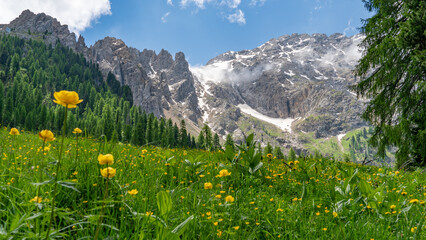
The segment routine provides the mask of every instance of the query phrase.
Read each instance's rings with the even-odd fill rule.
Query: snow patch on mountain
[[[241,109],[241,111],[245,113],[261,120],[272,124],[278,127],[284,131],[292,132],[291,126],[294,120],[296,119],[286,118],[288,119],[277,118],[273,118],[260,113],[246,104],[240,104],[236,106]]]

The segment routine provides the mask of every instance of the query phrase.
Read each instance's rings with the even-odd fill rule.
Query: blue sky
[[[10,4],[10,0],[0,0],[1,7],[0,12],[0,23],[6,23],[18,15],[23,10],[27,8],[35,12],[44,12],[57,18],[62,23],[68,24],[72,30],[81,34],[85,39],[88,46],[105,37],[110,36],[122,39],[127,45],[141,50],[145,48],[154,50],[158,52],[163,48],[174,54],[180,51],[184,52],[188,61],[192,65],[204,64],[210,59],[229,50],[237,51],[245,49],[252,49],[271,39],[287,34],[298,33],[324,33],[329,35],[335,33],[343,33],[350,36],[359,32],[357,28],[361,27],[361,19],[369,18],[371,14],[365,9],[361,0],[72,0],[21,0],[17,3]]]

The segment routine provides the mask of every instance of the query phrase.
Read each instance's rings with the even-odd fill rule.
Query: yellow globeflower
[[[111,178],[115,176],[116,174],[116,169],[109,167],[107,168],[101,169],[100,171],[102,176],[106,178]]]
[[[39,138],[44,141],[51,141],[55,140],[54,133],[49,130],[42,130],[42,131],[38,133]]]
[[[11,128],[10,132],[8,133],[11,135],[20,135],[20,134],[19,130],[15,128]]]
[[[234,202],[235,201],[234,197],[233,197],[229,195],[225,198],[226,203],[227,202]]]
[[[69,91],[63,90],[59,92],[55,92],[54,95],[55,100],[52,100],[56,103],[68,108],[76,108],[76,105],[82,102],[84,100],[80,99],[78,93],[71,91]]]
[[[41,203],[42,202],[42,198],[41,198],[37,196],[34,197],[34,198],[29,201],[32,202]]]
[[[225,177],[231,175],[230,171],[229,173],[228,170],[224,169],[220,171],[219,174],[220,177]]]
[[[82,133],[82,130],[78,128],[75,128],[72,133],[74,134],[78,134]]]
[[[103,165],[106,164],[113,164],[114,162],[113,155],[109,154],[103,155],[104,154],[100,154],[98,157],[99,164]]]
[[[271,152],[270,154],[269,152],[266,156],[269,158],[273,157],[272,156]]]
[[[208,182],[204,183],[204,189],[208,190],[206,189],[212,189],[213,187],[212,183]]]
[[[133,196],[137,194],[139,192],[135,189],[128,191],[128,195],[129,194]]]

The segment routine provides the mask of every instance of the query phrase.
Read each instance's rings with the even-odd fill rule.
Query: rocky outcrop
[[[58,41],[62,44],[75,50],[76,50],[76,37],[74,33],[70,32],[67,25],[61,25],[57,19],[51,17],[43,13],[35,14],[28,10],[26,10],[21,13],[19,17],[15,19],[8,24],[0,25],[0,32],[6,33],[20,37],[26,39],[43,39],[47,43],[55,46]]]
[[[214,130],[220,133],[235,130],[234,123],[240,121],[239,130],[252,130],[256,124],[251,121],[252,126],[247,127],[247,118],[256,115],[259,120],[272,124],[284,131],[280,134],[275,133],[271,135],[267,130],[258,129],[259,136],[274,135],[275,140],[282,143],[287,142],[297,145],[298,138],[288,135],[296,135],[300,132],[315,132],[315,137],[324,137],[335,136],[366,125],[361,119],[360,115],[364,108],[364,102],[357,99],[349,87],[357,82],[352,71],[361,55],[359,44],[363,38],[361,35],[346,37],[340,34],[334,34],[330,36],[323,34],[293,34],[270,40],[258,48],[236,52],[227,52],[212,59],[204,66],[191,69],[199,82],[197,93],[203,104],[200,107]],[[238,119],[227,117],[228,110],[243,103],[247,112]],[[283,127],[284,121],[291,121],[291,126]]]
[[[141,52],[134,48],[128,47],[122,40],[110,37],[98,41],[88,49],[81,35],[76,42],[75,33],[71,33],[66,25],[62,25],[56,19],[44,14],[35,14],[26,9],[20,16],[8,24],[0,25],[0,33],[13,35],[28,39],[42,39],[48,44],[54,45],[60,43],[84,55],[87,60],[97,63],[105,78],[110,71],[122,85],[128,85],[132,91],[133,98],[133,102],[138,105],[144,110],[158,116],[164,116],[164,110],[168,110],[171,107],[178,109],[185,108],[185,117],[195,122],[200,118],[200,112],[198,108],[198,100],[195,92],[194,81],[187,62],[183,53],[177,53],[174,61],[171,54],[165,50],[161,50],[158,55],[152,50],[144,50]]]

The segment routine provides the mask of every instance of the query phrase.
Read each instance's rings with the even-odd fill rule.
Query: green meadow
[[[46,142],[36,134],[21,130],[19,135],[11,135],[10,130],[4,127],[0,132],[0,190],[0,239],[45,239],[48,233],[48,239],[92,239],[96,234],[99,239],[426,239],[426,180],[424,171],[420,169],[409,172],[342,162],[321,158],[304,157],[293,161],[287,161],[270,156],[262,158],[256,147],[257,143],[249,136],[246,142],[241,145],[213,152],[190,149],[167,149],[151,146],[138,147],[128,144],[106,141],[103,137],[94,139],[78,133],[71,134],[63,139],[55,133],[56,140]],[[99,165],[100,154],[112,154],[114,163]],[[115,169],[114,176],[100,174],[106,166]],[[53,208],[55,212],[48,232]],[[53,197],[55,201],[52,209]]]

